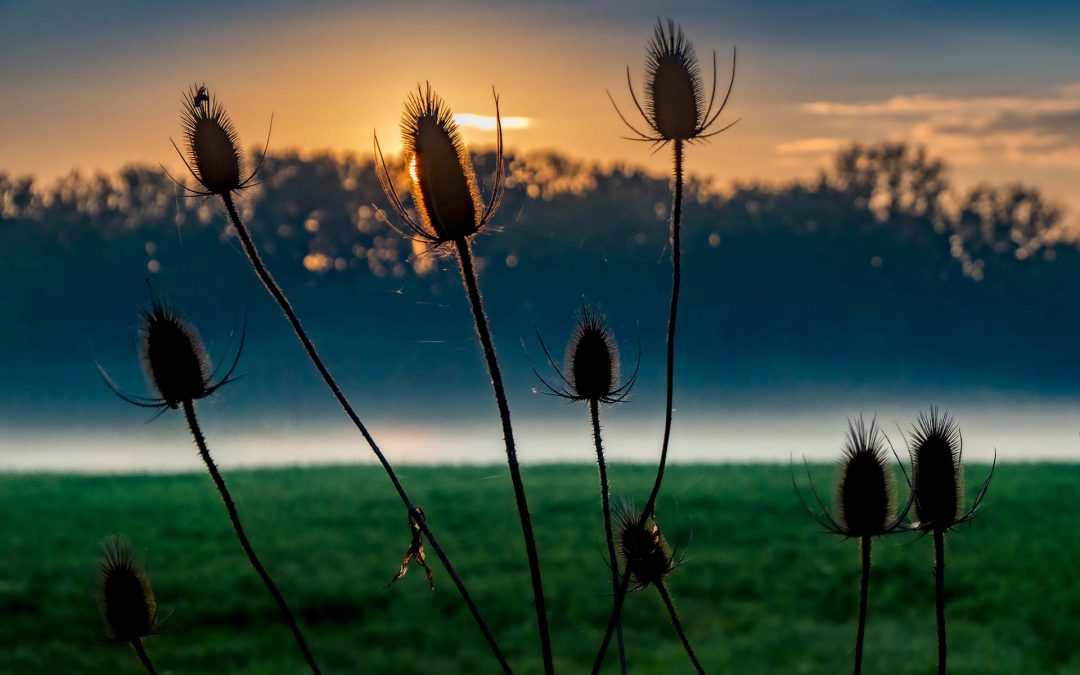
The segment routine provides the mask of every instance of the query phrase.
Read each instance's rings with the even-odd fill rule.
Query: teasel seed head
[[[246,177],[242,176],[244,156],[232,121],[220,100],[208,90],[204,84],[190,86],[183,98],[181,114],[184,136],[184,153],[173,143],[189,171],[203,190],[193,190],[174,180],[189,193],[198,196],[224,195],[250,187],[266,156],[265,146],[258,166]]]
[[[890,471],[888,455],[881,432],[873,419],[868,426],[861,417],[853,421],[849,420],[848,436],[844,447],[837,489],[838,521],[848,537],[876,536],[888,533],[896,521],[894,514],[894,482]]]
[[[568,381],[572,392],[578,397],[585,400],[595,400],[610,399],[618,387],[620,362],[618,346],[602,317],[593,313],[587,307],[583,310],[566,349],[565,362],[568,366]]]
[[[403,145],[413,200],[418,216],[417,220],[409,215],[397,193],[376,136],[375,145],[380,183],[396,215],[408,226],[413,234],[400,233],[410,239],[424,243],[433,248],[449,242],[462,241],[473,236],[489,223],[500,203],[503,187],[502,135],[500,114],[496,95],[497,141],[496,172],[492,194],[488,204],[483,203],[470,154],[463,141],[452,112],[443,99],[427,84],[408,97],[401,125]]]
[[[140,331],[140,361],[148,381],[160,397],[169,407],[176,408],[183,402],[201,399],[209,394],[211,373],[210,360],[204,345],[196,329],[159,300],[153,299],[149,310],[142,312]]]
[[[792,482],[797,496],[817,522],[828,531],[845,537],[858,538],[886,535],[906,528],[904,522],[911,505],[911,498],[895,513],[895,489],[885,445],[889,442],[873,418],[868,426],[861,415],[855,419],[850,419],[841,458],[836,490],[837,514],[831,514],[820,497],[805,461],[807,481],[817,506],[816,510],[807,503],[798,487],[792,466]]]
[[[964,497],[963,469],[962,462],[963,442],[959,427],[947,411],[941,412],[935,407],[928,412],[920,412],[912,431],[910,454],[912,467],[912,487],[916,512],[919,521],[915,527],[924,530],[948,530],[963,519]]]
[[[197,330],[169,307],[166,303],[155,296],[151,287],[150,292],[150,307],[140,313],[139,343],[139,360],[145,376],[156,397],[146,397],[127,394],[120,390],[99,364],[98,369],[107,386],[120,398],[134,405],[149,408],[178,408],[184,403],[206,398],[231,381],[243,350],[246,328],[242,332],[233,362],[225,374],[216,382],[212,381],[215,376],[207,351]]]
[[[698,61],[693,46],[685,37],[681,27],[676,28],[673,21],[669,20],[667,30],[658,22],[647,51],[646,80],[646,109],[662,137],[673,140],[687,140],[695,135],[705,112],[705,93]]]
[[[617,515],[616,534],[619,555],[632,581],[636,584],[635,589],[641,589],[660,582],[678,567],[674,557],[654,517],[647,520],[643,519],[640,513],[625,503]]]
[[[593,311],[587,305],[582,307],[576,325],[566,348],[564,360],[565,372],[555,363],[538,332],[537,338],[549,363],[561,381],[561,385],[555,388],[533,368],[537,376],[547,389],[547,393],[573,401],[596,401],[611,404],[625,401],[635,383],[640,363],[640,345],[637,364],[633,373],[623,385],[619,384],[621,365],[618,345],[603,316]]]
[[[98,594],[99,607],[108,629],[110,638],[118,642],[129,642],[141,639],[155,633],[157,625],[157,605],[148,579],[129,544],[124,538],[118,536],[110,539],[104,544],[104,555],[100,565],[100,574]]]
[[[712,92],[707,101],[701,70],[694,48],[679,26],[669,19],[665,25],[659,19],[647,49],[644,101],[643,107],[636,95],[627,68],[627,81],[633,101],[647,127],[647,132],[640,131],[629,122],[616,105],[616,110],[622,120],[634,135],[631,139],[662,145],[672,141],[689,141],[702,140],[722,132],[734,125],[738,120],[715,130],[713,126],[728,102],[734,82],[735,61],[733,56],[732,74],[727,91],[718,109],[713,111],[717,89],[715,52],[713,56]]]

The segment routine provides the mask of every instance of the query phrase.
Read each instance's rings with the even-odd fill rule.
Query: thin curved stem
[[[136,639],[131,642],[131,644],[142,665],[149,675],[157,675],[156,669],[151,659],[146,651],[141,639]]]
[[[543,589],[539,559],[524,487],[518,462],[509,409],[501,374],[476,278],[469,241],[465,239],[454,240],[479,339],[481,343],[500,415],[506,450],[507,460],[521,525],[529,566],[545,673],[551,675],[554,671],[545,599]]]
[[[855,654],[854,675],[860,675],[862,668],[863,648],[868,602],[868,593],[871,565],[871,548],[872,538],[868,536],[863,536],[860,543],[861,555],[861,574],[859,608],[858,624]]]
[[[661,579],[655,585],[667,609],[673,625],[685,649],[690,660],[699,674],[704,675],[705,672],[694,651],[682,626],[679,616],[668,591],[665,582]]]
[[[944,533],[943,529],[935,528],[933,534],[934,538],[935,558],[936,611],[937,623],[938,653],[938,675],[947,675],[947,647],[944,587],[945,566]]]
[[[269,574],[257,556],[244,530],[234,503],[224,481],[210,453],[196,416],[193,402],[189,400],[183,402],[183,409],[190,429],[200,454],[223,501],[238,539],[252,566],[260,576],[267,589],[276,602],[311,670],[317,675],[321,673],[291,610]]]
[[[673,414],[676,323],[681,284],[681,227],[684,175],[683,168],[683,157],[684,141],[675,139],[671,228],[672,262],[672,288],[667,335],[667,364],[665,421],[661,452],[653,488],[641,514],[642,522],[646,521],[654,512],[666,468]],[[629,583],[629,571],[623,575],[616,597],[615,605],[592,669],[593,675],[598,672],[620,614]]]
[[[508,674],[513,672],[464,583],[428,525],[424,517],[409,497],[391,465],[347,399],[323,362],[285,295],[264,264],[248,230],[236,211],[231,194],[225,192],[222,196],[230,219],[237,232],[246,255],[260,281],[280,307],[319,373],[339,404],[366,441],[387,475],[413,521],[418,524],[428,543],[448,573],[503,671]]]
[[[610,487],[602,442],[599,412],[599,402],[595,399],[591,399],[588,403],[598,464],[602,512],[609,562],[611,570],[613,593],[617,594],[619,590],[619,572],[612,528],[612,521],[610,505]],[[623,675],[627,673],[626,653],[621,617],[616,624],[616,635],[619,652],[620,671]]]

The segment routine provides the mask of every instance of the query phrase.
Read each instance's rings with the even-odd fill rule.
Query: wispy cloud
[[[814,137],[778,144],[775,149],[778,154],[787,155],[821,154],[832,153],[850,143],[850,139],[831,137]]]
[[[498,119],[494,116],[466,113],[454,114],[455,122],[461,127],[492,131],[496,130]],[[529,128],[532,124],[531,118],[527,117],[510,117],[504,116],[500,119],[503,129],[524,129]]]
[[[856,103],[817,101],[800,105],[801,112],[820,117],[845,118],[847,127],[859,120],[885,127],[891,136],[925,144],[957,164],[1003,161],[1034,166],[1080,169],[1080,83],[1074,83],[1037,96],[994,96],[946,97],[930,94],[891,97],[885,100]],[[828,139],[809,138],[782,144],[775,149],[782,154],[823,151]]]

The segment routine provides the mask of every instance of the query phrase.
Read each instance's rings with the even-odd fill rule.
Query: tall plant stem
[[[943,529],[935,528],[933,533],[934,537],[935,557],[936,614],[937,621],[938,655],[938,675],[947,675],[947,643],[946,630],[944,586],[945,564],[944,533]]]
[[[321,672],[293,615],[284,598],[256,554],[246,534],[233,501],[224,481],[210,453],[196,416],[193,402],[189,400],[183,402],[183,409],[190,429],[200,454],[223,501],[239,541],[251,564],[276,602],[311,670],[317,675]]]
[[[860,542],[861,556],[861,574],[858,624],[855,654],[854,675],[861,675],[866,616],[867,618],[868,593],[871,565],[871,549],[872,537],[863,535]]]
[[[156,669],[151,659],[146,651],[141,639],[136,639],[131,642],[131,644],[142,665],[149,675],[157,675]]]
[[[684,176],[683,169],[683,140],[674,140],[674,161],[671,230],[670,234],[672,250],[672,289],[667,334],[667,364],[665,420],[661,452],[653,488],[641,513],[642,524],[653,514],[665,472],[672,424],[674,392],[675,344],[678,307],[681,284],[681,226]],[[623,576],[615,598],[614,608],[593,666],[593,675],[599,671],[613,632],[619,620],[622,606],[629,583],[629,570]]]
[[[476,328],[482,347],[501,420],[508,465],[520,520],[529,566],[545,673],[550,674],[554,672],[548,623],[539,559],[523,482],[517,457],[508,403],[489,327],[477,281],[469,242],[465,239],[459,239],[454,242],[459,257],[463,279],[472,310]]]
[[[682,626],[679,616],[670,595],[665,582],[661,579],[655,585],[667,609],[673,625],[685,649],[690,660],[699,674],[704,675],[705,672],[696,655]]]
[[[320,357],[285,295],[264,264],[248,230],[237,213],[230,193],[222,195],[230,219],[237,232],[244,250],[257,276],[284,313],[311,360],[337,401],[374,453],[406,508],[412,521],[418,525],[453,582],[469,610],[494,656],[505,673],[513,672],[465,585],[421,513],[409,497],[391,465],[339,387]]]
[[[598,463],[602,512],[604,524],[609,563],[611,570],[613,594],[619,592],[619,580],[618,565],[614,540],[610,504],[610,488],[602,441],[599,413],[599,400],[593,399],[588,402]],[[626,653],[621,618],[616,623],[616,634],[619,653],[620,670],[623,675],[627,673]]]

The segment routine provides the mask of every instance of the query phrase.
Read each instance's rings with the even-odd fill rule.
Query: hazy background
[[[605,311],[629,360],[642,348],[641,378],[632,400],[606,416],[611,459],[652,461],[661,432],[664,328],[669,285],[667,156],[626,141],[604,91],[626,104],[625,65],[639,87],[644,48],[657,8],[637,3],[460,3],[456,6],[323,3],[300,10],[287,3],[115,4],[0,2],[0,318],[0,467],[99,470],[197,468],[198,460],[176,413],[154,420],[110,396],[93,368],[97,360],[130,392],[145,393],[132,347],[147,278],[198,326],[217,360],[246,315],[249,335],[239,380],[202,408],[215,453],[226,464],[350,461],[369,458],[246,264],[216,202],[183,201],[156,167],[181,168],[167,139],[179,137],[180,92],[204,79],[226,102],[247,147],[260,145],[273,112],[274,132],[264,186],[245,195],[243,207],[273,269],[353,401],[395,462],[496,462],[502,446],[483,366],[453,261],[415,257],[370,208],[383,203],[368,158],[373,130],[395,154],[401,102],[417,81],[430,80],[459,114],[492,115],[491,86],[496,86],[507,116],[512,181],[496,231],[475,244],[525,461],[591,459],[585,410],[538,394],[528,360],[547,373],[533,334],[538,328],[559,359],[577,307],[585,299]],[[783,3],[676,4],[664,10],[687,26],[703,60],[716,48],[721,82],[738,43],[739,69],[727,119],[743,118],[731,131],[687,153],[694,180],[687,216],[674,460],[783,460],[792,455],[833,456],[849,414],[878,414],[896,443],[918,409],[937,403],[958,414],[972,458],[1070,458],[1080,447],[1076,401],[1080,253],[1077,248],[1080,164],[1080,9],[1069,3]],[[494,143],[486,119],[466,123],[466,140],[481,151]],[[491,155],[481,154],[480,174],[491,175]],[[843,155],[853,140],[871,149]],[[903,153],[879,144],[908,141]]]

